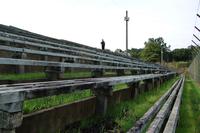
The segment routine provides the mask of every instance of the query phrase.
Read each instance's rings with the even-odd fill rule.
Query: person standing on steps
[[[101,42],[102,50],[105,50],[105,43],[103,39],[102,40]]]

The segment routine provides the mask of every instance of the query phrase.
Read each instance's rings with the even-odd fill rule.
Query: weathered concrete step
[[[49,96],[62,93],[67,93],[71,92],[75,90],[78,90],[86,88],[98,88],[104,86],[112,86],[116,84],[123,83],[128,83],[135,82],[148,79],[157,78],[165,76],[170,75],[170,73],[168,74],[146,74],[142,75],[126,76],[118,77],[100,78],[96,78],[82,79],[72,80],[52,81],[47,82],[31,83],[27,83],[11,85],[2,85],[0,88],[0,104],[10,103],[15,102],[21,101],[22,100],[17,96],[22,95],[23,100],[27,99],[31,99],[40,97]],[[17,100],[17,99],[13,101],[10,97],[14,98],[19,98],[20,100]]]
[[[176,95],[180,89],[181,83],[183,82],[183,78],[181,78],[181,80],[173,91],[165,103],[162,107],[161,109],[156,116],[153,121],[150,125],[147,131],[147,133],[159,133],[162,129],[162,125],[163,127],[164,122],[169,115],[170,112],[173,105],[174,101],[176,97]]]
[[[178,120],[179,120],[179,112],[181,101],[184,84],[185,78],[184,76],[183,81],[181,85],[180,89],[176,98],[176,100],[170,115],[166,125],[163,133],[175,133]]]

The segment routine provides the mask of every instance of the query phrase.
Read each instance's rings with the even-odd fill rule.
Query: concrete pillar
[[[140,94],[144,93],[145,87],[145,82],[144,81],[140,81],[139,84],[139,88],[138,86],[139,90],[139,94]]]
[[[5,45],[10,46],[11,45],[10,42],[6,41],[8,42],[5,42]]]
[[[154,78],[154,86],[155,88],[159,88],[160,86],[160,78]]]
[[[23,52],[21,53],[17,53],[13,55],[13,58],[20,59],[26,59],[27,58],[27,54]],[[23,65],[17,65],[16,68],[16,73],[20,74],[25,73],[25,66]]]
[[[132,98],[136,98],[138,96],[139,92],[139,82],[131,82],[133,83],[128,83],[129,89],[130,87],[132,91],[131,92],[131,96]]]
[[[160,84],[160,85],[164,82],[163,77],[161,77],[159,78]]]
[[[65,58],[63,57],[64,60],[61,62],[72,63],[78,63],[78,59],[74,58]],[[75,68],[64,68],[66,72],[71,72],[75,71]]]
[[[46,61],[48,61],[48,56],[46,55],[41,55],[41,60]],[[49,51],[48,50],[47,48],[40,48],[39,50],[47,52],[45,51]],[[44,66],[44,71],[48,70],[47,69],[47,66]]]
[[[22,110],[23,102],[19,101],[21,102],[11,103],[0,103],[0,133],[15,133],[15,129],[21,125],[22,124],[23,116]]]
[[[144,70],[146,75],[147,74],[150,72],[148,70]]]
[[[137,70],[131,70],[131,74],[133,75],[137,75]]]
[[[51,67],[47,67],[46,71],[45,71],[47,79],[50,80],[54,80],[63,79],[64,77],[65,68],[63,67],[59,67],[49,66]],[[65,60],[65,58],[60,58],[60,62],[64,62]]]
[[[143,74],[144,74],[144,72],[141,68],[141,70],[138,70],[137,73],[138,75]]]
[[[149,91],[153,89],[153,79],[148,79],[144,81],[145,83],[145,91]]]
[[[155,79],[154,78],[150,79],[152,80],[152,89],[156,88],[155,87]]]
[[[121,76],[125,75],[125,70],[123,69],[118,69],[116,70],[117,76]]]
[[[96,97],[96,111],[95,111],[97,115],[105,115],[107,110],[108,104],[108,98],[113,95],[113,87],[111,86],[106,86],[108,85],[103,86],[102,84],[102,86],[95,88],[92,89],[92,90]]]
[[[96,68],[92,70],[92,76],[93,78],[102,77],[104,73],[104,72],[103,68]],[[104,64],[100,61],[99,61],[94,64],[98,65],[100,65]]]
[[[95,69],[93,70],[92,71],[92,76],[93,78],[102,77],[104,72],[103,69]]]
[[[63,79],[64,77],[65,69],[66,68],[61,66],[60,68],[60,72],[58,77],[59,79]],[[60,59],[61,60],[59,61],[64,63],[65,62],[65,58],[61,57]]]
[[[151,70],[151,74],[154,74],[156,72],[153,70]]]
[[[45,61],[48,61],[48,57],[49,56],[45,55],[43,57],[42,55],[42,59]],[[48,51],[48,48],[40,48],[41,51]]]

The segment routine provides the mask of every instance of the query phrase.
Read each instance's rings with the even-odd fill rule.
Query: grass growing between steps
[[[83,91],[78,91],[66,94],[63,94],[55,96],[49,96],[47,97],[34,99],[25,101],[24,104],[23,109],[25,114],[33,112],[40,110],[45,109],[59,105],[60,105],[73,102],[78,100],[86,98],[92,96],[92,94],[90,90],[81,90]]]
[[[42,73],[37,72],[39,73],[31,73],[17,74],[0,74],[0,80],[14,80],[12,81],[19,80],[31,80],[40,79],[44,79],[45,77],[45,73],[40,72]]]
[[[70,103],[75,101],[83,99],[89,97],[93,95],[91,91],[88,88],[87,90],[77,91],[71,93],[58,95],[54,96],[49,96],[47,97],[34,99],[25,101],[23,109],[25,114],[37,111],[44,109],[45,109],[59,105]],[[125,84],[116,84],[113,89],[115,90],[119,90],[127,87],[127,85]]]
[[[185,81],[184,89],[183,91],[182,102],[180,108],[180,117],[177,129],[176,130],[177,133],[200,133],[200,87],[195,83],[196,82],[190,79],[192,78],[187,78]]]
[[[46,74],[43,72],[39,72],[35,73],[31,73],[17,74],[0,74],[0,80],[14,80],[12,81],[21,80],[33,80],[40,79],[44,79],[46,78]],[[91,72],[87,71],[83,72],[79,71],[81,72],[69,72],[64,74],[64,78],[68,79],[73,78],[78,78],[82,77],[83,78],[87,77],[91,77]]]
[[[113,87],[113,91],[115,91],[127,88],[128,86],[128,85],[124,83],[119,83],[121,84],[117,84]]]
[[[107,131],[116,132],[124,132],[128,131],[140,117],[142,117],[145,112],[170,88],[177,78],[174,78],[162,84],[160,88],[155,88],[151,91],[140,94],[136,99],[132,100],[125,101],[115,105],[109,107],[108,111],[105,117],[103,118],[95,117],[89,118],[80,122],[79,126],[71,129],[66,132],[94,132],[92,131],[99,132],[109,132]]]
[[[43,72],[34,72],[36,73],[32,73],[16,74],[0,74],[0,80],[9,80],[13,81],[20,80],[31,80],[44,79],[46,78],[46,74]],[[66,79],[77,78],[87,78],[92,77],[92,72],[90,71],[77,71],[73,72],[67,72],[64,74],[64,78]],[[104,76],[116,76],[116,73],[114,72],[106,72],[105,71]]]
[[[81,77],[82,78],[91,77],[92,73],[88,71],[81,71],[79,72],[69,72],[64,74],[64,78],[70,78],[68,79],[73,78],[80,78]]]

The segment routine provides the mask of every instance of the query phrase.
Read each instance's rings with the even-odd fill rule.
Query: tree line
[[[130,55],[135,58],[139,58],[145,61],[152,62],[160,62],[161,60],[161,54],[163,54],[163,60],[164,62],[181,61],[188,61],[192,60],[193,56],[193,48],[194,47],[190,46],[187,48],[180,48],[172,50],[170,49],[170,45],[167,45],[162,37],[157,37],[159,38],[150,38],[144,43],[145,47],[143,48],[138,48],[140,49],[133,48],[128,50],[129,55]],[[114,52],[123,52],[122,50],[118,49]]]

